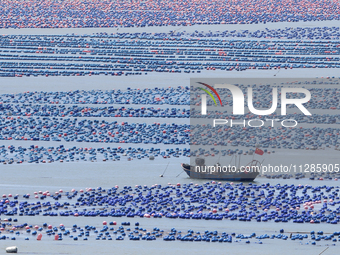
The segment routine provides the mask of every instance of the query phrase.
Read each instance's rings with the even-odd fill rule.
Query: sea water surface
[[[189,159],[185,157],[165,159],[159,157],[152,161],[147,159],[127,161],[123,156],[122,161],[108,162],[72,162],[44,164],[0,165],[0,194],[26,194],[41,190],[53,192],[62,189],[66,191],[84,189],[90,187],[112,188],[116,185],[120,186],[149,185],[160,184],[165,187],[168,183],[175,184],[193,183],[204,184],[206,180],[192,180],[181,170],[180,163],[189,163]],[[94,239],[74,241],[69,237],[60,242],[55,241],[50,237],[43,236],[42,241],[38,242],[31,236],[29,241],[24,241],[24,235],[20,235],[15,241],[7,240],[0,240],[0,251],[4,252],[5,247],[14,245],[18,247],[20,254],[208,254],[252,254],[256,255],[271,254],[319,254],[329,247],[323,254],[339,254],[339,246],[326,246],[324,241],[321,245],[312,246],[304,241],[262,240],[263,244],[258,244],[254,238],[249,245],[242,241],[237,243],[173,242],[165,242],[161,240],[132,242],[126,239],[122,241],[94,240]],[[140,76],[116,77],[99,76],[85,77],[40,77],[0,78],[1,85],[0,93],[18,93],[26,91],[57,91],[101,89],[105,90],[130,88],[143,88],[177,86],[189,86],[191,77],[201,77],[205,78],[214,77],[220,78],[233,77],[292,77],[299,78],[303,77],[340,76],[337,69],[299,70],[270,70],[266,71],[250,70],[243,72],[203,72],[199,74],[168,74],[152,73]],[[116,220],[119,226],[122,221],[130,221],[132,229],[135,222],[139,222],[142,228],[151,229],[157,226],[167,232],[173,227],[184,232],[190,229],[202,232],[206,230],[231,233],[250,234],[254,232],[258,235],[278,233],[281,228],[287,233],[291,232],[296,233],[322,230],[326,233],[332,233],[339,230],[338,225],[324,224],[307,224],[264,222],[245,222],[225,220],[219,221],[194,220],[161,218],[153,219],[138,218],[64,217],[24,216],[19,218],[19,224],[26,222],[33,225],[40,225],[45,222],[54,226],[64,225],[69,228],[74,224],[81,226],[89,225],[101,227],[103,220],[111,221]],[[282,150],[265,157],[265,162],[274,164],[280,163],[310,163],[317,157],[329,162],[338,162],[338,151],[331,150],[317,151],[286,151]],[[57,29],[44,30],[28,29],[8,30],[0,31],[4,34],[47,34],[86,33],[101,32],[105,29],[95,30],[91,29],[83,30]],[[296,180],[268,179],[260,177],[255,180],[256,184],[269,183],[273,185],[278,183],[282,184],[321,185],[335,186],[339,183],[333,180],[322,183],[305,179]],[[127,118],[123,121],[134,122],[190,123],[188,119],[161,119]],[[46,146],[63,144],[67,147],[74,146],[74,143],[57,143],[1,141],[0,145],[28,146],[35,144]],[[209,31],[228,29],[232,26],[195,26],[183,28],[188,31],[194,29]],[[314,24],[296,23],[284,24],[279,26],[324,26],[334,24],[333,21]],[[164,28],[121,29],[125,32],[143,31],[150,32],[161,32]],[[114,146],[114,144],[89,144],[81,143],[82,147],[101,147]],[[156,145],[160,149],[180,147],[176,146]],[[233,29],[246,29],[246,26],[237,26]],[[250,158],[245,157],[241,160],[245,162]],[[36,202],[32,195],[29,201]],[[168,28],[169,31],[179,27]],[[137,147],[146,147],[144,144]],[[259,29],[260,25],[253,28]]]

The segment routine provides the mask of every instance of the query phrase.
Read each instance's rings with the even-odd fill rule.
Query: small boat
[[[185,171],[190,178],[197,179],[209,179],[213,180],[234,181],[251,182],[259,175],[262,163],[254,159],[244,167],[238,168],[235,166],[222,166],[218,164],[212,167],[204,166],[204,159],[198,158],[196,160],[196,166],[191,165],[182,163],[181,165],[183,170]]]

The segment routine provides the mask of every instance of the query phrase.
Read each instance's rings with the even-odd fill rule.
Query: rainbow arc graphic
[[[207,103],[206,94],[203,94],[201,97],[202,102],[201,107],[201,113],[202,115],[206,115],[207,113]],[[210,89],[217,97],[221,106],[223,106],[221,99],[219,95],[215,89],[211,86],[205,83],[200,82],[196,82]],[[217,103],[214,96],[213,95],[210,91],[204,88],[199,87],[197,88],[205,92],[211,97],[217,107]]]

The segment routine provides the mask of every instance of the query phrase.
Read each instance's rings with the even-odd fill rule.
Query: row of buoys
[[[214,127],[209,124],[205,126],[199,125],[192,125],[190,135],[190,145],[208,145],[215,146],[216,149],[210,151],[200,147],[199,151],[192,151],[192,156],[197,154],[204,155],[214,153],[216,156],[219,152],[216,146],[235,146],[256,147],[256,144],[260,143],[263,148],[306,149],[312,150],[330,147],[338,148],[338,140],[340,137],[340,129],[332,127],[327,128],[315,127],[309,128],[297,127],[293,128],[277,127],[273,128],[269,127],[243,127],[242,125],[232,126],[234,127],[216,125],[218,126]],[[223,150],[221,151],[222,156],[237,152],[240,154],[244,153],[237,148],[235,151],[229,150],[230,152]]]
[[[297,240],[312,239],[305,244],[310,244],[315,245],[317,241],[330,241],[337,242],[339,237],[340,232],[334,232],[330,234],[326,234],[322,231],[311,231],[308,233],[303,234],[291,232],[285,234],[284,229],[280,229],[279,234],[275,231],[259,235],[254,232],[250,234],[244,234],[232,232],[228,233],[215,230],[195,231],[191,229],[184,231],[174,228],[169,231],[165,231],[157,227],[149,229],[144,228],[137,222],[133,225],[136,227],[129,227],[131,222],[122,222],[118,228],[110,227],[103,223],[103,228],[98,228],[88,225],[81,227],[75,224],[71,228],[67,228],[64,226],[55,227],[53,229],[46,230],[46,225],[44,228],[40,227],[39,231],[46,231],[45,237],[54,237],[54,241],[61,241],[65,238],[70,238],[77,242],[81,238],[86,241],[92,236],[95,236],[95,240],[124,240],[125,237],[132,241],[137,241],[144,240],[149,241],[162,239],[164,241],[182,241],[230,243],[240,242],[244,239],[246,244],[250,243],[250,240],[256,240],[252,243],[258,244],[262,244],[262,240],[266,239]],[[3,239],[7,239],[16,240],[16,238],[10,236],[17,235],[15,236],[25,235],[19,231],[9,230],[6,229],[12,225],[9,224],[5,229],[10,232],[0,238]],[[6,248],[6,252],[11,253],[16,253],[18,249],[16,246]],[[42,233],[39,233],[37,240],[42,240]],[[27,225],[27,222],[19,226],[19,228],[22,226]],[[27,236],[24,240],[30,240]],[[117,224],[109,224],[113,226]]]
[[[182,37],[185,33],[187,37],[188,36],[196,38],[212,38],[216,37],[219,38],[224,37],[241,38],[246,41],[248,38],[279,39],[309,39],[318,40],[322,39],[327,40],[338,40],[340,36],[339,29],[338,27],[295,27],[297,28],[289,27],[284,28],[276,28],[272,29],[266,28],[262,30],[251,31],[247,30],[216,31],[216,32],[209,31],[209,33],[203,31],[199,32],[198,29],[191,33],[187,32],[179,33]]]
[[[236,70],[241,71],[249,69],[265,70],[282,68],[286,69],[301,68],[338,68],[339,57],[329,55],[339,55],[339,41],[323,41],[322,43],[306,41],[285,41],[275,42],[269,41],[263,42],[255,40],[238,41],[218,39],[210,41],[181,41],[182,45],[175,44],[168,40],[145,43],[143,39],[139,46],[137,42],[105,42],[101,41],[96,43],[91,41],[85,44],[79,42],[59,41],[63,47],[70,47],[70,54],[67,49],[59,50],[51,47],[44,47],[46,51],[39,51],[40,45],[45,39],[47,43],[54,41],[53,37],[22,42],[20,38],[10,38],[4,37],[0,40],[1,58],[5,61],[0,64],[0,76],[5,77],[39,76],[63,76],[108,75],[118,76],[125,75],[141,75],[150,72],[187,73],[200,72],[204,70],[222,70],[227,71]],[[21,44],[29,44],[28,48],[37,48],[33,50],[17,49],[19,47],[26,47]],[[89,50],[75,50],[74,47],[94,47]],[[87,53],[91,55],[109,55],[104,57],[82,56]],[[118,44],[122,44],[123,49],[116,49]],[[109,49],[110,47],[116,50]]]
[[[165,108],[143,107],[139,108],[125,107],[119,107],[119,108],[111,106],[105,107],[72,106],[62,105],[58,102],[56,105],[50,104],[49,105],[43,104],[27,104],[23,105],[19,104],[12,104],[0,103],[0,112],[2,116],[8,116],[12,117],[21,116],[30,116],[51,117],[55,116],[60,117],[131,117],[176,118],[190,118],[190,111],[186,109],[172,108]],[[105,101],[105,104],[110,104],[111,99],[109,102]],[[163,100],[162,103],[167,103],[167,100]],[[176,104],[176,99],[171,102]],[[156,100],[155,103],[160,101]]]
[[[132,75],[142,75],[141,71],[145,72],[144,75],[148,72],[167,73],[179,73],[183,72],[188,74],[196,72],[200,74],[202,70],[207,71],[213,71],[217,70],[222,71],[245,71],[250,69],[265,70],[290,69],[303,68],[339,68],[340,66],[337,61],[333,60],[330,62],[324,62],[328,59],[310,60],[303,57],[301,60],[291,62],[292,58],[288,56],[276,62],[270,55],[268,58],[257,59],[255,63],[251,58],[246,58],[239,60],[240,58],[236,57],[230,58],[218,58],[217,61],[222,63],[211,62],[209,63],[207,59],[189,59],[195,62],[186,61],[182,64],[174,65],[170,67],[161,67],[161,63],[155,65],[150,68],[145,69],[137,66],[134,70],[140,72],[134,73],[132,67],[119,68],[121,69],[112,68],[108,71],[91,71],[71,71],[73,70],[65,71],[57,70],[53,71],[38,67],[39,68],[33,68],[23,69],[14,67],[10,68],[0,68],[0,77],[30,77],[47,76],[45,77],[54,76],[85,76],[102,75],[119,76],[123,75],[127,76]],[[210,61],[216,61],[215,59]]]
[[[116,121],[113,122],[85,119],[80,120],[67,118],[56,119],[45,118],[42,120],[35,118],[9,118],[11,119],[1,118],[0,123],[1,131],[0,140],[5,140],[58,141],[62,139],[66,141],[87,142],[126,143],[145,143],[158,144],[158,143],[179,145],[178,144],[189,144],[190,124],[181,124],[171,123],[173,124],[157,123],[150,124],[144,123],[133,123],[123,122],[119,123]]]
[[[263,0],[249,6],[248,1],[240,0],[234,3],[227,1],[221,1],[218,6],[211,2],[202,0],[196,1],[182,1],[174,4],[173,2],[161,2],[153,0],[145,4],[144,2],[132,3],[124,3],[112,1],[102,2],[96,2],[85,6],[80,0],[76,0],[71,3],[58,2],[51,5],[49,1],[45,1],[40,5],[36,5],[36,1],[31,0],[25,5],[20,5],[11,1],[6,1],[1,4],[2,15],[6,15],[6,19],[0,20],[0,28],[104,28],[127,27],[182,26],[201,25],[232,24],[253,24],[273,22],[323,21],[332,20],[339,20],[339,13],[340,9],[336,2],[331,1],[321,2],[314,0],[310,1],[304,0],[300,2],[298,6],[288,0],[282,1],[277,0],[270,2]]]
[[[326,171],[328,172],[320,172],[316,173],[314,172],[310,173],[309,180],[321,180],[319,181],[327,180],[331,180],[338,181],[340,178],[340,173],[338,172],[332,172]],[[298,179],[308,178],[305,173],[296,173],[292,174],[286,173],[281,173],[277,174],[276,173],[272,174],[265,174],[262,176],[268,179],[293,179],[300,180]]]
[[[202,42],[209,41],[213,41],[219,38],[228,38],[240,44],[239,38],[242,38],[242,41],[246,42],[253,38],[259,39],[258,41],[267,43],[269,39],[277,43],[283,39],[289,39],[293,43],[301,43],[302,40],[306,40],[307,45],[310,42],[305,39],[313,39],[311,43],[324,44],[326,40],[339,40],[339,28],[335,26],[331,27],[326,26],[320,27],[312,26],[300,27],[270,28],[265,27],[257,30],[249,30],[239,29],[219,31],[199,31],[197,30],[188,32],[185,30],[171,30],[168,32],[118,32],[110,33],[74,34],[50,34],[46,35],[36,34],[3,34],[0,39],[4,45],[15,45],[20,44],[20,49],[30,51],[27,53],[37,53],[58,51],[62,53],[69,53],[73,54],[78,52],[84,54],[96,52],[96,48],[89,49],[92,45],[96,46],[101,45],[102,47],[114,45],[121,46],[131,46],[148,45],[150,40],[164,40],[157,44],[171,43],[171,41],[176,41],[177,46],[188,41],[194,42],[198,41]],[[70,49],[66,48],[69,46],[77,46]],[[34,49],[29,46],[39,46]],[[40,45],[43,40],[45,46]],[[57,46],[61,48],[53,48]]]
[[[2,51],[1,56],[3,60],[20,60],[20,62],[5,62],[1,63],[2,68],[9,68],[13,67],[23,69],[29,69],[38,68],[45,69],[78,70],[82,71],[97,70],[109,71],[113,69],[118,71],[122,71],[126,70],[126,63],[134,67],[139,67],[142,71],[152,68],[161,68],[178,67],[179,63],[183,61],[195,60],[202,61],[208,60],[215,61],[236,61],[243,62],[252,58],[256,58],[260,61],[275,62],[283,63],[293,58],[292,63],[303,63],[308,59],[311,63],[321,61],[337,61],[339,52],[337,46],[339,41],[330,43],[328,47],[313,44],[302,47],[295,44],[291,47],[291,42],[281,42],[283,45],[283,50],[277,50],[274,42],[273,45],[266,43],[258,47],[258,41],[245,42],[241,45],[227,44],[218,47],[214,44],[194,45],[190,45],[172,50],[173,46],[167,45],[160,46],[156,52],[153,51],[147,52],[148,47],[143,51],[137,52],[131,47],[126,47],[127,49],[121,52],[114,52],[108,53],[104,49],[102,55],[108,55],[113,57],[101,57],[101,58],[86,56],[59,56],[58,52],[47,55],[24,55],[19,49],[15,54]],[[44,61],[66,61],[66,63],[29,62],[27,60]],[[84,62],[84,63],[68,63],[69,61]],[[313,57],[303,57],[303,55],[314,55]],[[104,64],[95,64],[95,62],[107,62]],[[327,55],[317,57],[315,55]],[[86,63],[86,62],[93,62],[93,64]],[[338,55],[336,56],[327,56],[329,55]]]
[[[33,145],[27,148],[19,146],[20,147],[8,146],[6,149],[4,146],[0,147],[0,163],[7,164],[38,163],[67,162],[71,162],[86,161],[90,162],[103,161],[118,161],[127,158],[128,162],[134,159],[144,159],[142,158],[153,160],[157,157],[163,158],[165,159],[175,157],[186,157],[190,156],[190,150],[185,148],[183,149],[178,148],[158,149],[152,147],[148,149],[140,148],[134,148],[130,147],[126,148],[119,147],[95,148],[90,147],[86,148],[73,146],[72,148],[66,148],[62,145],[55,147],[48,147]],[[7,196],[12,198],[12,193]],[[6,199],[6,194],[2,196]],[[40,193],[34,195],[38,196]]]
[[[261,53],[270,52],[284,53],[288,52],[294,55],[303,55],[309,52],[324,55],[337,55],[339,41],[334,38],[331,40],[303,40],[299,39],[295,40],[276,39],[256,40],[250,38],[241,40],[232,38],[227,40],[222,38],[224,33],[220,34],[212,34],[211,32],[202,34],[198,37],[193,37],[189,35],[185,34],[175,36],[165,33],[161,34],[157,33],[151,35],[146,38],[144,33],[137,33],[135,40],[127,39],[134,35],[131,33],[117,34],[102,37],[100,36],[90,36],[84,35],[80,36],[72,35],[46,35],[42,37],[41,35],[4,35],[0,36],[0,46],[3,57],[10,56],[17,57],[18,55],[11,53],[21,53],[22,57],[33,58],[49,59],[51,54],[55,54],[51,60],[57,57],[65,60],[76,59],[79,61],[94,60],[120,60],[118,66],[124,66],[124,63],[134,62],[141,57],[145,57],[145,60],[154,55],[178,55],[183,56],[184,54],[195,55],[224,55],[224,53],[231,53],[240,54],[243,52],[251,52],[257,56],[261,56]],[[77,67],[99,67],[100,65],[95,64],[69,63],[59,63],[52,66]],[[20,62],[16,64],[23,67],[27,66],[27,62]],[[108,57],[92,57],[88,55],[93,55],[110,56]],[[131,54],[131,58],[123,58],[127,54]],[[37,66],[42,65],[41,63],[33,63],[32,65]],[[210,35],[218,38],[203,38]],[[171,63],[170,59],[163,64]],[[46,46],[44,48],[40,47],[42,43]],[[23,54],[35,54],[33,55],[22,55]],[[71,56],[78,54],[82,56]],[[259,30],[254,33],[260,32]]]
[[[225,145],[254,147],[258,142],[265,148],[276,146],[278,148],[284,147],[299,149],[312,149],[327,146],[338,146],[337,142],[340,137],[340,130],[334,127],[324,128],[315,126],[310,128],[296,127],[280,127],[272,128],[267,126],[254,128],[255,127],[243,127],[243,125],[234,125],[233,127],[217,125],[214,127],[209,124],[205,126],[200,125],[153,123],[154,124],[140,123],[136,123],[130,124],[126,122],[119,123],[116,121],[113,122],[85,119],[80,120],[67,118],[34,118],[24,118],[4,117],[0,119],[1,134],[0,135],[0,140],[45,141],[88,142],[111,143],[131,143],[172,144],[176,145],[183,144],[199,144],[204,143],[212,145]],[[320,116],[320,120],[316,119],[315,123],[325,123],[326,117]],[[327,123],[337,123],[337,121],[331,121],[334,117],[330,116]],[[299,115],[292,116],[299,121]]]
[[[27,53],[48,53],[59,52],[62,54],[74,54],[79,53],[83,55],[94,53],[102,53],[96,48],[90,49],[91,46],[100,46],[108,48],[113,45],[118,46],[138,46],[142,45],[157,46],[157,45],[149,45],[151,40],[163,40],[158,45],[169,44],[173,41],[178,41],[177,46],[189,41],[203,43],[201,42],[212,41],[219,38],[227,38],[234,41],[238,44],[240,44],[239,38],[246,42],[253,38],[259,39],[259,41],[267,43],[266,39],[271,39],[277,43],[285,39],[289,39],[293,43],[300,42],[304,39],[308,47],[309,43],[320,44],[325,44],[325,40],[339,40],[340,36],[339,27],[325,27],[288,27],[275,29],[266,28],[259,30],[242,30],[208,31],[201,31],[195,30],[194,32],[178,31],[171,31],[167,33],[128,32],[124,33],[117,32],[113,33],[74,34],[42,35],[2,35],[0,38],[2,45],[17,45]],[[44,47],[38,44],[44,41]],[[69,46],[77,46],[70,49]],[[305,39],[314,40],[311,42]],[[37,46],[35,49],[31,46]],[[61,48],[53,48],[57,46]],[[280,47],[282,50],[284,47]]]
[[[15,39],[14,43],[0,36],[0,51],[2,59],[20,59],[20,62],[14,63],[7,62],[1,64],[4,66],[14,66],[25,68],[32,66],[37,67],[41,66],[46,67],[53,67],[63,69],[76,69],[81,67],[84,71],[88,68],[95,68],[102,67],[102,69],[110,67],[124,67],[124,64],[149,64],[158,62],[155,57],[162,59],[172,56],[173,59],[168,59],[164,61],[164,65],[171,65],[174,61],[178,61],[186,55],[195,58],[199,56],[244,56],[251,55],[254,57],[264,57],[267,55],[297,55],[297,59],[303,55],[336,55],[329,58],[337,60],[339,40],[325,41],[301,41],[282,40],[278,41],[272,40],[261,41],[252,39],[246,40],[224,39],[206,40],[200,38],[186,39],[174,42],[172,41],[171,37],[167,40],[156,39],[147,40],[139,39],[133,42],[126,40],[112,40],[108,43],[94,43],[92,40],[85,44],[84,41],[78,42],[76,41],[71,44],[63,45],[61,49],[54,47],[60,47],[61,45],[54,43],[50,45],[42,51],[36,51],[42,41],[30,41],[29,46],[22,46],[27,42],[20,42],[20,39]],[[63,60],[68,62],[44,63],[36,62],[32,63],[22,60]],[[98,64],[95,62],[107,62],[104,64]],[[87,47],[92,47],[88,50],[82,50]],[[68,63],[73,60],[79,63]],[[81,63],[91,61],[94,63]],[[74,51],[74,47],[79,48]],[[99,55],[104,57],[94,57]],[[48,40],[45,44],[49,44]]]
[[[200,105],[201,101],[201,91],[195,88],[181,87],[175,88],[172,87],[164,89],[159,88],[147,89],[136,89],[99,91],[80,91],[58,92],[30,92],[11,94],[4,94],[0,95],[0,110],[6,110],[9,112],[24,112],[21,106],[33,107],[36,109],[25,109],[28,114],[35,111],[48,112],[56,110],[62,113],[68,111],[76,112],[83,111],[82,113],[94,112],[100,110],[105,110],[109,112],[116,109],[113,106],[109,107],[84,107],[80,109],[76,106],[70,107],[66,111],[65,106],[59,106],[61,104],[159,104],[182,105]],[[318,109],[338,109],[337,102],[340,91],[338,88],[308,88],[312,95],[311,100],[306,103],[307,108]],[[253,103],[257,107],[270,107],[273,99],[271,93],[273,89],[271,85],[266,85],[256,86],[256,84],[239,84],[238,87],[245,93],[250,85],[253,91]],[[310,81],[286,84],[291,85],[295,84],[312,86],[323,85],[327,86],[340,84],[338,78],[329,78],[325,80],[321,79]],[[232,95],[228,89],[219,89],[219,95],[222,101],[225,105],[232,106]],[[300,98],[305,95],[296,93],[292,95],[288,95],[288,98]],[[135,111],[143,111],[145,110],[158,111],[162,109],[146,108],[144,107]],[[133,109],[122,107],[118,110],[128,112]],[[210,105],[214,104],[210,98],[206,104]],[[58,106],[44,106],[47,104],[53,104]],[[190,92],[193,96],[189,102]],[[277,107],[281,108],[281,102],[279,102]],[[8,103],[16,103],[14,106]],[[289,107],[294,107],[290,104]]]
[[[163,46],[169,46],[169,50],[175,46],[178,51],[184,46],[188,46],[193,45],[200,48],[203,44],[215,44],[217,49],[226,45],[240,47],[244,48],[244,44],[253,43],[260,49],[267,49],[266,46],[276,49],[282,50],[286,49],[280,43],[284,42],[289,45],[295,46],[296,50],[301,47],[308,47],[317,45],[321,48],[326,47],[333,47],[334,40],[338,40],[339,35],[339,27],[324,27],[308,27],[300,28],[286,27],[282,29],[271,29],[265,28],[261,30],[252,31],[246,30],[217,31],[213,32],[201,31],[187,32],[184,30],[159,33],[135,32],[116,33],[68,34],[43,35],[39,34],[2,34],[0,37],[0,45],[4,48],[3,52],[9,52],[10,46],[20,46],[19,48],[15,48],[17,53],[45,53],[78,54],[86,55],[88,53],[92,53],[99,54],[103,53],[124,52],[125,48],[112,48],[111,46],[133,46],[137,54],[142,47],[152,47],[152,53],[158,51]],[[321,37],[311,41],[305,39],[311,36],[314,37]],[[330,36],[331,33],[332,40],[322,36]],[[242,40],[232,37],[243,37]],[[262,38],[255,41],[251,38]],[[221,38],[228,38],[229,40],[221,40]],[[310,34],[317,32],[316,36]],[[102,51],[99,49],[106,49],[107,51]],[[306,35],[306,31],[311,33]],[[288,41],[287,37],[292,37]],[[276,39],[277,35],[281,37]]]
[[[10,93],[0,95],[0,108],[8,109],[13,107],[5,104],[10,103],[17,103],[13,106],[18,110],[23,106],[33,106],[30,104],[52,104],[56,105],[61,104],[139,104],[158,104],[181,105],[189,105],[190,92],[189,87],[177,86],[179,87],[171,87],[163,88],[159,87],[139,89],[140,88],[132,88],[128,87],[123,90],[119,89],[113,90],[95,90],[87,91],[83,90],[50,92],[40,91],[28,91],[21,93],[10,94]],[[92,111],[96,109],[102,110],[106,108],[90,107],[84,108],[84,112]],[[41,112],[50,109],[45,106],[41,106]],[[147,110],[148,108],[143,107],[139,110]],[[121,110],[128,110],[128,108],[122,107]],[[159,109],[149,108],[152,110],[161,110]],[[106,109],[111,109],[114,107],[109,107]]]
[[[129,217],[160,218],[208,220],[235,220],[247,222],[255,221],[260,222],[272,221],[277,223],[282,222],[304,223],[313,224],[321,223],[338,224],[340,217],[335,216],[340,212],[338,207],[339,201],[339,186],[319,186],[286,184],[284,185],[258,184],[250,183],[248,185],[229,183],[212,182],[203,184],[169,184],[164,186],[157,184],[150,186],[135,185],[135,187],[127,186],[121,188],[117,186],[107,189],[99,187],[97,189],[89,188],[79,191],[48,193],[49,195],[40,194],[35,198],[30,198],[29,194],[0,200],[0,213],[6,217],[36,216],[85,217]],[[11,225],[11,228],[26,228],[26,232],[35,235],[44,228],[24,225]],[[6,218],[1,225],[4,229],[13,218]],[[49,227],[48,232],[56,232],[56,228]],[[32,199],[41,199],[33,203]],[[107,226],[105,220],[102,225]],[[48,228],[47,223],[43,227]],[[123,224],[129,226],[128,222]],[[17,218],[12,220],[16,222]]]

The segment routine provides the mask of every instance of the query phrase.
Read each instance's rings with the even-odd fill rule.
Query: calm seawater
[[[189,158],[175,158],[167,159],[157,158],[153,161],[135,159],[130,162],[123,160],[119,162],[85,162],[40,164],[0,165],[0,194],[31,194],[29,201],[35,202],[33,192],[41,190],[53,192],[62,189],[69,192],[73,187],[78,190],[90,187],[94,188],[98,187],[109,188],[116,185],[123,186],[187,183],[203,183],[207,181],[190,179],[181,171],[180,162],[189,162]],[[238,243],[173,242],[166,242],[159,240],[150,242],[144,241],[134,242],[127,240],[121,241],[95,240],[94,236],[87,241],[74,241],[69,237],[60,242],[53,241],[52,237],[43,236],[42,241],[38,242],[32,237],[26,242],[22,234],[14,241],[8,240],[0,242],[0,251],[4,252],[5,248],[13,245],[18,246],[19,254],[200,254],[253,254],[257,255],[270,254],[320,254],[327,246],[325,241],[320,245],[315,246],[307,245],[305,241],[262,240],[263,244],[257,244],[255,239],[251,239],[251,244],[247,244],[243,241]],[[338,71],[334,69],[324,70],[283,70],[277,75],[277,70],[263,71],[252,70],[244,72],[234,72],[228,73],[220,71],[197,74],[163,74],[156,73],[140,76],[116,77],[99,76],[85,77],[44,77],[0,78],[0,93],[15,93],[27,91],[64,91],[80,89],[88,90],[97,89],[109,90],[111,89],[164,87],[173,86],[189,86],[189,79],[193,77],[271,77],[275,74],[279,77],[304,77],[339,76]],[[286,232],[305,232],[322,230],[326,233],[332,233],[339,230],[336,225],[324,224],[319,225],[265,222],[214,221],[174,219],[160,219],[120,218],[50,217],[37,216],[33,217],[18,217],[20,224],[26,222],[33,225],[40,225],[45,222],[54,226],[63,223],[67,228],[75,224],[82,227],[88,225],[100,227],[103,220],[121,222],[130,220],[132,227],[137,220],[142,228],[151,229],[157,226],[167,232],[173,227],[184,232],[190,229],[195,231],[216,230],[220,232],[250,234],[254,232],[258,235],[266,233],[271,234],[278,233],[280,229],[284,228]],[[274,164],[287,162],[296,164],[312,162],[311,152],[303,152],[283,151],[267,157],[265,162]],[[38,30],[20,29],[22,30],[3,30],[1,34],[54,34],[103,32],[103,30]],[[256,183],[286,184],[337,185],[336,181],[328,181],[323,183],[313,182],[307,179],[297,180],[270,180],[262,178],[257,178]],[[150,121],[172,123],[190,123],[187,119],[158,119],[150,120],[130,118],[123,121],[134,122],[146,122]],[[338,157],[335,151],[314,152],[328,162],[336,162]],[[206,31],[210,30],[237,29],[236,27],[226,25],[217,27],[207,26],[198,27]],[[11,141],[0,143],[1,145],[30,146],[31,142],[26,143]],[[337,254],[339,250],[338,246],[332,246],[323,254]],[[318,26],[318,24],[293,23],[285,26]],[[113,146],[115,144],[97,144],[92,147]],[[154,146],[162,149],[179,147],[180,146],[159,146]],[[170,163],[163,178],[159,176]],[[331,23],[323,22],[320,26],[335,25]],[[125,32],[134,32],[139,30],[121,29]],[[197,29],[197,25],[184,30]],[[62,143],[67,147],[75,144]],[[243,25],[238,29],[246,29]],[[87,146],[82,142],[81,147]],[[253,29],[260,29],[259,25]],[[137,147],[146,147],[139,144]]]

